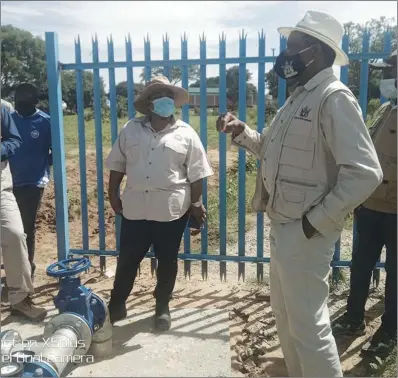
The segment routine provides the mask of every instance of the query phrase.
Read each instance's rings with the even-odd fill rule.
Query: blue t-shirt
[[[49,181],[50,173],[50,165],[52,165],[51,146],[51,137],[50,116],[42,111],[38,110],[33,116],[23,117],[16,112],[11,115],[22,139],[22,145],[9,160],[13,181],[14,187],[28,186],[33,185],[41,187],[45,187]]]

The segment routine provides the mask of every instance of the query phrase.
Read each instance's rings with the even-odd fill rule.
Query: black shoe
[[[393,351],[397,344],[397,335],[396,331],[393,333],[389,333],[385,331],[381,326],[375,333],[369,342],[366,343],[362,349],[361,354],[367,357],[377,357],[384,358],[388,357],[391,352]]]
[[[332,324],[332,332],[334,336],[346,335],[355,336],[360,336],[366,333],[366,326],[365,321],[359,322],[361,321],[354,321],[349,317],[347,313],[346,313],[335,320]]]
[[[168,303],[167,305],[161,306],[157,305],[156,307],[155,320],[155,329],[159,331],[166,331],[170,329],[171,325],[171,318]]]
[[[127,312],[125,304],[117,305],[115,305],[110,302],[110,304],[108,306],[109,313],[110,317],[110,321],[112,325],[116,322],[125,319],[127,316]]]

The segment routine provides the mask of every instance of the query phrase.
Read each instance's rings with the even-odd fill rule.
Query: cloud
[[[151,42],[151,59],[162,59],[162,38],[166,31],[170,38],[170,59],[180,59],[181,36],[185,31],[188,35],[188,54],[190,58],[199,57],[199,35],[205,33],[208,57],[218,57],[219,34],[225,31],[227,35],[227,56],[237,56],[239,51],[239,32],[244,29],[248,33],[247,42],[247,56],[256,56],[258,49],[258,31],[264,29],[266,36],[266,53],[271,56],[273,47],[277,55],[279,48],[279,38],[276,27],[294,25],[302,17],[307,9],[315,9],[332,14],[343,23],[350,21],[363,23],[372,18],[387,17],[397,14],[397,4],[393,1],[380,1],[376,2],[357,1],[335,2],[325,1],[320,2],[300,1],[125,1],[99,1],[95,2],[85,1],[2,1],[2,24],[12,24],[17,27],[29,30],[32,34],[44,37],[44,31],[54,31],[58,33],[60,46],[60,60],[66,62],[74,62],[74,40],[79,34],[82,42],[82,61],[91,61],[91,38],[96,32],[99,40],[100,60],[107,60],[106,39],[112,33],[115,49],[115,60],[125,60],[124,44],[126,35],[130,33],[133,45],[133,59],[144,60],[143,36],[149,34]],[[117,82],[126,79],[126,69],[119,69],[115,71]],[[253,83],[257,84],[257,65],[251,65],[247,68],[253,73]],[[208,76],[218,75],[218,66],[208,66]],[[142,69],[134,69],[134,77],[137,81]],[[107,84],[108,78],[106,71],[101,72]],[[267,70],[272,67],[268,64]]]

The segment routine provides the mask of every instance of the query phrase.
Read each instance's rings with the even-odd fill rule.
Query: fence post
[[[335,249],[332,261],[336,262],[340,261],[341,257],[341,236],[335,244]],[[348,86],[348,72],[349,64],[340,68],[340,78],[341,82]],[[341,271],[339,267],[334,266],[332,269],[332,282],[336,283],[340,281],[341,275],[340,273]],[[342,48],[344,52],[348,55],[349,49],[349,36],[346,31],[342,39]]]
[[[207,52],[206,49],[206,39],[204,33],[200,38],[200,58],[201,62],[200,67],[200,137],[204,148],[207,152],[207,83],[206,78],[207,66],[205,61]],[[201,254],[208,255],[208,229],[206,221],[201,233]],[[202,198],[204,207],[207,208],[207,180],[206,177],[203,181],[203,193]],[[208,275],[208,265],[207,261],[202,261],[202,278],[207,281]]]
[[[220,255],[225,256],[227,255],[227,137],[225,133],[220,133],[219,136],[219,229]],[[219,64],[219,113],[222,114],[227,112],[227,102],[226,71],[226,64]],[[226,35],[223,31],[219,38],[219,55],[220,59],[226,58]],[[226,281],[227,268],[226,267],[226,262],[220,262],[220,279]]]
[[[266,108],[265,91],[265,63],[258,63],[258,86],[257,109],[257,132],[262,133],[265,126],[266,120],[265,112]],[[264,258],[264,213],[257,213],[257,258]],[[258,36],[259,45],[258,48],[258,54],[259,58],[265,57],[266,45],[265,35],[263,29]],[[264,272],[264,263],[257,263],[257,279],[258,283],[263,282]],[[260,162],[258,159],[257,164],[257,169],[260,169]]]
[[[183,36],[181,36],[181,60],[188,60],[188,42],[186,33],[184,32]],[[191,247],[190,228],[187,226],[184,231],[184,254],[191,254]],[[182,87],[188,91],[189,79],[188,71],[190,66],[186,65],[187,66],[182,66],[181,70],[182,74]],[[183,104],[182,111],[182,118],[183,122],[189,123],[189,114],[190,104]],[[191,261],[185,259],[184,264],[184,272],[185,278],[191,277]]]
[[[58,41],[56,33],[52,32],[45,32],[46,55],[48,86],[50,115],[51,117],[51,128],[54,179],[57,241],[58,260],[62,260],[68,258],[69,252],[69,235],[68,212],[66,170],[64,144],[64,132],[62,102],[61,79],[61,69],[59,60]]]
[[[245,256],[245,239],[246,217],[246,153],[244,149],[240,148],[238,158],[238,256]],[[246,122],[246,108],[247,104],[246,99],[246,63],[239,63],[239,79],[238,102],[238,109],[239,119],[244,122]],[[247,36],[243,29],[239,39],[239,58],[246,58],[246,38]],[[242,280],[245,280],[245,263],[238,263],[238,281],[242,276]]]
[[[283,79],[279,77],[278,80],[278,108],[282,107],[286,100],[287,89],[286,86],[286,81]],[[280,52],[284,51],[286,48],[287,42],[286,38],[285,38],[281,36],[280,39]]]

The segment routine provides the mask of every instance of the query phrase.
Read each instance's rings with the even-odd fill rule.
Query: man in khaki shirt
[[[369,292],[372,271],[381,254],[382,248],[386,246],[386,258],[385,311],[382,317],[381,325],[375,333],[369,343],[364,346],[362,353],[371,356],[386,357],[396,345],[397,341],[397,50],[384,62],[369,64],[374,69],[382,70],[383,76],[380,85],[381,94],[390,101],[383,104],[376,114],[370,131],[383,171],[383,181],[366,201],[355,212],[357,223],[357,236],[352,258],[350,286],[350,293],[347,304],[347,312],[335,321],[332,332],[336,335],[360,335],[365,333],[365,307]]]
[[[287,38],[287,49],[277,57],[274,68],[275,72],[286,81],[291,95],[262,135],[253,130],[230,114],[222,115],[216,124],[219,131],[232,132],[233,142],[256,156],[260,161],[253,206],[256,211],[265,211],[271,221],[270,241],[271,255],[270,275],[271,305],[276,318],[276,325],[289,376],[298,377],[342,377],[342,371],[335,341],[331,329],[327,303],[329,292],[328,277],[335,244],[343,227],[345,216],[367,198],[382,181],[382,172],[374,147],[363,120],[360,107],[351,92],[334,76],[332,65],[348,65],[348,56],[339,48],[344,29],[336,19],[322,12],[309,11],[295,28],[280,28],[279,32]]]
[[[32,320],[43,320],[47,313],[46,309],[33,304],[32,297],[34,290],[31,274],[31,267],[29,263],[27,250],[26,239],[20,212],[14,195],[12,190],[13,186],[12,177],[8,162],[9,158],[13,156],[20,147],[22,140],[20,136],[10,113],[10,104],[1,100],[1,196],[0,200],[1,204],[0,218],[1,228],[1,257],[4,263],[4,268],[6,275],[6,280],[8,291],[8,299],[10,303],[12,312],[26,317]]]
[[[155,290],[156,304],[155,327],[160,330],[166,330],[170,328],[169,300],[174,287],[177,273],[177,256],[184,229],[191,215],[199,225],[205,221],[206,211],[201,201],[203,179],[213,174],[200,138],[191,126],[173,117],[175,108],[188,103],[188,92],[182,88],[171,85],[167,78],[158,75],[148,84],[134,104],[137,111],[146,116],[132,119],[123,128],[108,157],[107,165],[110,170],[109,189],[109,198],[113,210],[122,216],[119,258],[109,308],[112,323],[127,317],[125,303],[132,289],[139,265],[153,244],[158,264],[157,278],[158,282]],[[118,189],[125,174],[127,182],[121,200],[118,195]]]

